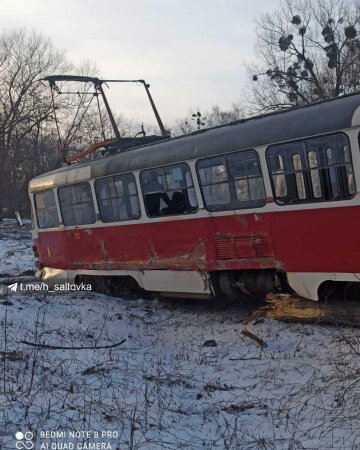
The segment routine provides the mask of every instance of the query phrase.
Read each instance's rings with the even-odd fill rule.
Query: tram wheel
[[[219,275],[218,281],[221,293],[229,300],[233,300],[239,297],[239,292],[234,286],[233,281],[229,274],[226,272],[221,272]]]

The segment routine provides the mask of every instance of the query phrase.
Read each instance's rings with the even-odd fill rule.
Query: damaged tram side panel
[[[189,135],[138,146],[106,157],[63,167],[30,181],[30,196],[33,204],[35,221],[33,235],[42,278],[48,281],[52,278],[78,280],[82,277],[123,281],[131,279],[142,289],[182,296],[213,295],[232,297],[265,293],[271,291],[294,291],[300,296],[313,300],[333,293],[353,297],[358,293],[360,240],[357,228],[360,217],[359,195],[356,189],[356,180],[360,180],[360,158],[358,146],[360,95],[356,94],[279,113],[267,115]],[[293,127],[284,127],[284,122],[291,122]]]

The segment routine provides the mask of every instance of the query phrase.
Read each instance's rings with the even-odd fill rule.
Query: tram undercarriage
[[[349,280],[317,280],[316,297],[310,291],[314,287],[306,284],[306,276],[303,281],[304,290],[308,295],[302,295],[291,285],[292,277],[283,272],[272,269],[239,271],[225,271],[203,272],[159,270],[147,271],[94,271],[88,270],[72,271],[44,268],[37,273],[37,277],[43,281],[50,284],[69,282],[77,284],[91,285],[91,290],[100,293],[119,296],[132,297],[150,296],[154,295],[172,298],[206,298],[235,300],[239,299],[264,297],[269,293],[290,293],[307,299],[324,301],[338,299],[350,301],[360,300],[360,281],[354,273],[350,280],[347,273],[341,278],[349,278]]]

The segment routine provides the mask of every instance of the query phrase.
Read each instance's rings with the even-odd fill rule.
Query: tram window
[[[95,180],[95,188],[101,219],[104,222],[114,222],[126,220],[137,219],[140,217],[140,209],[136,185],[135,178],[132,174],[127,174],[123,175],[119,175]]]
[[[308,197],[306,178],[306,161],[304,157],[304,145],[301,143],[294,142],[270,147],[267,154],[272,180],[274,196],[278,204],[282,204],[297,203],[305,201]]]
[[[353,168],[350,151],[349,145],[344,145],[344,158],[345,162],[350,163],[346,165],[346,175],[349,193],[351,196],[355,195],[356,191],[355,190],[355,181],[354,177]]]
[[[295,172],[295,177],[297,189],[297,195],[300,200],[306,199],[306,193],[304,180],[303,167],[302,163],[301,156],[300,154],[294,154],[292,160],[293,158],[293,164]]]
[[[35,194],[35,203],[37,220],[39,228],[48,228],[57,227],[59,224],[59,219],[57,210],[56,205],[54,191],[52,190],[47,190]]]
[[[350,151],[347,138],[343,135],[339,134],[310,139],[298,142],[293,142],[270,147],[267,152],[267,158],[272,178],[274,195],[278,204],[285,204],[318,201],[342,200],[351,198],[355,193],[355,186]],[[279,176],[282,177],[279,182]]]
[[[197,166],[200,184],[203,194],[206,207],[210,210],[216,210],[237,209],[263,206],[266,202],[265,193],[262,176],[256,152],[252,151],[244,151],[220,157],[210,158],[198,161]]]
[[[281,155],[273,155],[270,160],[272,163],[273,168],[272,175],[273,182],[275,189],[275,193],[277,198],[284,198],[287,194],[287,189],[285,177],[285,173],[284,168],[283,159]]]
[[[316,153],[318,164],[318,170],[322,192],[321,199],[326,201],[337,200],[342,200],[351,198],[355,193],[355,188],[351,158],[348,140],[344,135],[340,134],[311,139],[305,142],[308,155],[312,152]]]
[[[312,190],[314,198],[318,199],[322,197],[322,194],[320,178],[318,167],[317,155],[315,151],[308,151],[308,156],[310,172],[312,186]]]
[[[58,189],[58,194],[60,207],[64,225],[68,226],[90,224],[96,222],[95,212],[91,190],[89,183],[86,182],[62,187]]]
[[[354,178],[353,169],[352,165],[348,165],[346,166],[347,174],[347,181],[348,185],[349,193],[351,196],[355,195],[355,182]]]
[[[327,163],[329,165],[329,169],[330,183],[332,195],[335,197],[339,195],[340,191],[339,186],[339,182],[336,165],[335,167],[336,161],[335,152],[333,148],[330,147],[326,149]]]
[[[199,175],[205,202],[208,208],[210,208],[231,203],[231,198],[229,186],[227,169],[225,163],[225,158],[215,158],[213,159],[203,160],[198,163],[198,167]]]
[[[146,211],[149,217],[157,217],[165,215],[173,215],[194,213],[197,209],[198,205],[192,179],[190,169],[186,163],[142,171],[140,176]]]
[[[230,176],[230,180],[234,183],[236,199],[239,203],[239,207],[248,207],[251,202],[253,206],[263,206],[265,199],[265,193],[262,176],[257,158],[257,154],[253,151],[246,151],[226,156],[226,160]]]
[[[186,171],[186,183],[188,187],[188,191],[189,203],[191,207],[197,209],[198,203],[197,204],[197,199],[194,187],[193,188],[192,176],[190,171]]]

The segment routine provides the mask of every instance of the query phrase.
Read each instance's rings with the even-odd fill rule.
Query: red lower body
[[[239,214],[200,218],[169,218],[163,221],[140,223],[134,222],[130,225],[100,226],[66,230],[39,232],[35,242],[39,255],[39,261],[43,266],[67,270],[149,270],[153,269],[213,271],[220,270],[239,270],[273,268],[287,272],[335,272],[360,273],[360,235],[358,228],[360,221],[360,207],[326,208],[265,213]]]

